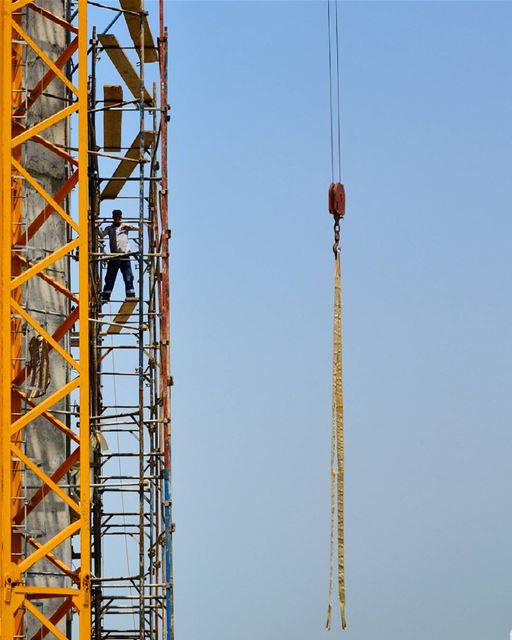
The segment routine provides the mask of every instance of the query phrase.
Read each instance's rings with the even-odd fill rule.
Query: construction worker
[[[101,237],[109,236],[110,254],[120,254],[119,258],[112,256],[108,258],[104,286],[101,296],[102,302],[108,302],[112,293],[117,275],[118,270],[121,270],[125,285],[127,298],[135,297],[134,282],[134,277],[131,267],[129,255],[131,251],[128,236],[128,231],[135,228],[122,222],[122,211],[116,208],[112,213],[113,224],[106,227],[103,230],[99,229],[99,233]]]

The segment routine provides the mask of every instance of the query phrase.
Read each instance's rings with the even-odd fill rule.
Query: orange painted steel
[[[48,203],[30,224],[26,232],[27,233],[20,233],[16,239],[15,244],[27,243],[41,227],[45,223],[48,218],[54,211],[50,204]],[[78,171],[76,170],[54,196],[54,200],[59,204],[67,197],[78,182]]]
[[[22,0],[3,0],[0,4],[0,203],[2,214],[0,221],[0,640],[25,637],[28,616],[40,626],[31,640],[41,640],[49,634],[62,640],[67,640],[71,625],[62,622],[74,610],[78,615],[76,640],[91,640],[90,595],[90,486],[88,260],[88,174],[87,0],[78,0],[76,24],[72,25],[33,2]],[[54,388],[36,403],[23,389],[29,370],[23,352],[28,328],[59,359],[68,364],[66,382]],[[37,418],[43,418],[67,439],[69,456],[54,467],[42,470],[26,442],[27,433]],[[25,164],[28,142],[40,144],[48,156],[54,154],[66,162],[71,176],[54,195],[42,187]],[[50,493],[74,513],[68,524],[36,541],[31,535],[25,519]],[[69,313],[51,333],[36,316],[44,312],[32,310],[28,289],[35,278],[43,280],[68,306]],[[40,260],[30,260],[21,253],[38,231],[43,229],[55,212],[67,229],[68,241]],[[27,11],[32,22],[49,22],[74,35],[68,47],[54,61],[25,28]],[[31,110],[52,81],[67,88],[73,101],[40,121]],[[59,124],[69,130],[72,124],[78,138],[78,155],[73,155],[46,137],[53,126]],[[62,575],[65,586],[35,585],[29,574],[46,560]],[[25,69],[28,48],[46,70],[42,78],[28,93]],[[41,212],[31,219],[23,194],[30,186],[47,202]],[[77,293],[56,278],[50,268],[63,261],[72,262],[70,277],[76,281]],[[78,567],[69,566],[55,552],[61,544],[70,545],[72,538],[79,560]],[[77,408],[66,425],[51,410],[61,401]],[[77,465],[79,469],[78,494],[70,494],[68,487],[58,485]],[[79,72],[72,83],[65,73],[65,66],[73,58]],[[25,479],[29,471],[39,480],[39,488],[31,489]],[[48,614],[44,604],[56,601],[56,608]],[[76,331],[78,346],[68,338],[71,331]],[[33,113],[30,127],[21,123]]]

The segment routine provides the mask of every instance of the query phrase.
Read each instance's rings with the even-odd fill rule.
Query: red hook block
[[[345,214],[345,190],[343,184],[339,183],[331,183],[329,187],[328,198],[329,212],[333,215],[339,218],[343,218]]]

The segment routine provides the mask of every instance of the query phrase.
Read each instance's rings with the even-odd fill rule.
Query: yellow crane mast
[[[23,639],[30,620],[41,628],[36,637],[42,638],[49,634],[61,640],[68,640],[68,629],[62,622],[73,609],[78,615],[78,638],[90,638],[91,621],[90,608],[90,481],[88,289],[88,175],[87,0],[78,0],[73,24],[28,0],[2,0],[0,15],[0,138],[1,142],[0,177],[1,220],[0,235],[0,406],[1,418],[0,459],[0,639],[7,640]],[[42,468],[27,443],[41,419],[66,436],[67,458],[62,462],[56,460],[53,468]],[[36,538],[25,525],[30,512],[38,509],[50,493],[70,509],[69,523],[58,531],[44,531]],[[42,280],[53,296],[64,299],[68,313],[51,332],[43,325],[30,297],[31,282]],[[65,162],[69,178],[56,193],[48,191],[31,173],[27,160],[36,147],[45,163],[57,158]],[[55,60],[27,33],[26,15],[57,26],[68,34],[66,49]],[[54,359],[65,363],[68,373],[64,383],[40,395],[26,383],[30,375],[35,380]],[[56,215],[66,224],[67,243],[30,252],[39,233]],[[70,99],[61,102],[51,115],[42,119],[37,115],[38,101],[51,85],[64,84]],[[53,143],[52,128],[62,126],[70,130],[72,123],[78,137],[78,152]],[[49,565],[64,578],[65,586],[36,585],[29,575]],[[36,85],[28,87],[25,55],[30,50],[47,69]],[[28,189],[37,193],[44,205],[35,214],[27,208],[24,194]],[[66,564],[59,549],[71,543],[79,566],[75,570]],[[79,489],[74,493],[62,486],[71,470],[79,471]],[[56,276],[57,266],[70,262],[73,285]],[[35,358],[29,365],[24,356],[28,334],[32,334]],[[65,66],[72,58],[79,69],[72,82],[66,73]],[[22,480],[30,473],[39,482],[36,490]],[[58,406],[77,406],[65,420]]]

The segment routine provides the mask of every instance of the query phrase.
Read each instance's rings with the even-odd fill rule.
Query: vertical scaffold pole
[[[145,195],[145,137],[144,133],[145,125],[145,49],[144,45],[145,37],[144,23],[145,15],[145,2],[141,0],[139,19],[140,60],[139,107],[139,190],[138,225],[138,265],[139,269],[138,338],[139,351],[138,356],[139,398],[138,432],[139,456],[139,477],[144,479],[145,471],[145,430],[144,389],[145,382],[144,375],[144,353],[143,349],[144,341],[144,275],[145,263],[144,259]],[[146,540],[145,513],[145,488],[141,480],[139,487],[139,574],[138,578],[139,604],[139,640],[145,640],[146,612],[145,608],[147,587],[145,572],[145,556]]]
[[[172,534],[173,530],[172,515],[171,470],[171,392],[172,378],[170,372],[170,302],[169,245],[170,237],[168,213],[168,120],[169,116],[168,95],[168,33],[165,20],[164,0],[160,0],[160,15],[159,54],[160,76],[161,142],[161,185],[160,204],[161,226],[161,286],[160,290],[161,332],[161,386],[164,448],[164,497],[166,589],[166,626],[167,640],[174,640],[174,594],[172,556]]]
[[[81,579],[80,585],[81,593],[80,640],[90,640],[91,634],[91,541],[90,518],[90,417],[89,342],[89,243],[88,238],[89,216],[88,172],[88,61],[87,49],[88,45],[87,0],[79,0],[78,32],[79,42],[78,54],[79,72],[79,95],[78,128],[79,144],[79,167],[78,196],[80,237],[79,254],[79,324],[80,328],[79,339],[79,350],[82,382],[80,388],[80,480],[81,532],[80,539]]]

